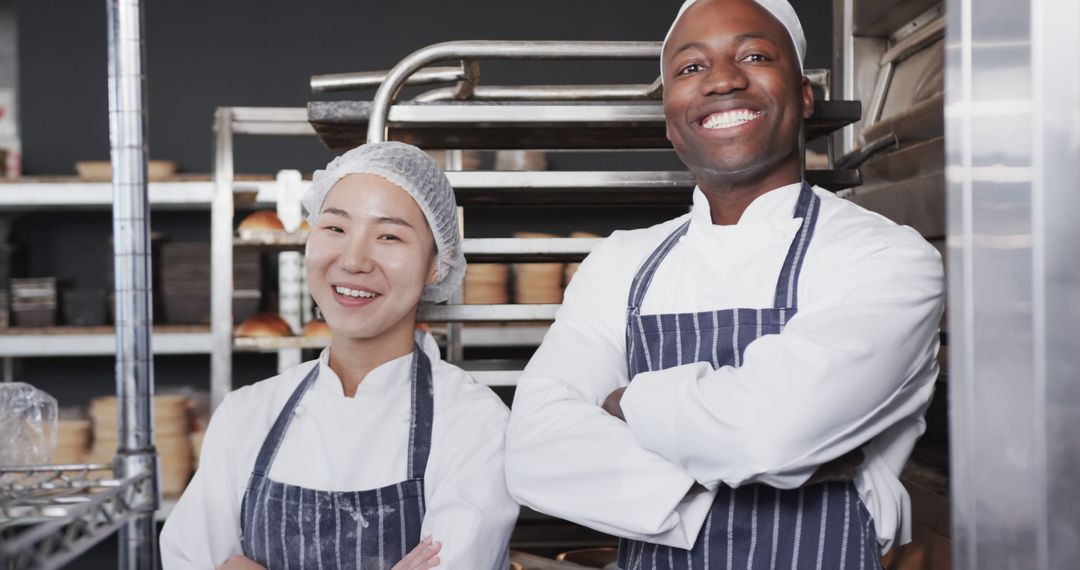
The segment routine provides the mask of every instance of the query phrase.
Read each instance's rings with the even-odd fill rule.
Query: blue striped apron
[[[244,556],[270,569],[279,568],[302,570],[353,568],[388,570],[419,543],[421,526],[425,512],[423,480],[430,448],[433,413],[433,391],[430,361],[418,346],[414,346],[411,380],[411,416],[407,480],[378,489],[341,492],[320,491],[273,481],[267,475],[299,402],[317,378],[319,366],[315,366],[295,390],[280,413],[263,443],[243,499],[241,521],[241,539]]]
[[[623,539],[619,544],[618,567],[625,570],[652,569],[770,570],[775,569],[880,569],[880,555],[873,523],[852,482],[818,484],[786,491],[757,483],[733,488],[722,485],[691,550]],[[628,305],[627,328],[627,354],[630,379],[642,372],[660,370],[696,362],[709,362],[715,369],[725,366],[740,367],[745,348],[758,337],[780,333],[797,311],[797,285],[805,253],[814,233],[821,201],[804,181],[793,217],[803,219],[799,231],[792,243],[776,285],[774,307],[763,309],[737,309],[678,314],[641,315],[640,306],[659,265],[689,228],[689,220],[663,241],[644,263],[633,280]]]

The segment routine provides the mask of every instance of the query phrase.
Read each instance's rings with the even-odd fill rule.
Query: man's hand
[[[393,566],[392,570],[425,570],[437,567],[440,561],[437,555],[441,548],[442,544],[438,542],[434,542],[432,537],[428,537],[423,540],[399,562]]]
[[[615,390],[608,395],[603,403],[602,408],[611,415],[623,421],[626,421],[621,407],[621,400],[626,388],[624,387]]]
[[[856,474],[858,467],[863,463],[864,455],[861,450],[857,449],[849,453],[819,467],[812,477],[807,481],[806,485],[811,485],[826,482],[846,482],[852,480]]]
[[[264,567],[242,555],[235,555],[230,558],[222,565],[218,567],[218,570],[266,570]]]

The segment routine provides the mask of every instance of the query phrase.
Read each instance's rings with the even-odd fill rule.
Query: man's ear
[[[803,104],[803,116],[804,120],[808,120],[814,113],[814,97],[813,88],[808,78],[803,75],[801,85]]]

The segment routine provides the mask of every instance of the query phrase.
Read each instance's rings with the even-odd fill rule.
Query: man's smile
[[[712,130],[721,129],[727,129],[740,126],[755,120],[761,117],[764,113],[749,109],[736,109],[732,110],[717,112],[709,114],[699,121],[699,124],[706,129]]]

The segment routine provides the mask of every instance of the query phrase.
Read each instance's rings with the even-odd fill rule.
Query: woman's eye
[[[686,75],[698,72],[702,69],[702,65],[694,63],[688,65],[681,68],[677,75]]]
[[[391,234],[381,234],[378,239],[384,241],[400,241],[400,238],[398,236]]]
[[[344,231],[341,227],[337,226],[329,225],[328,226],[324,226],[324,230],[325,229],[332,232],[339,233],[344,233]]]

